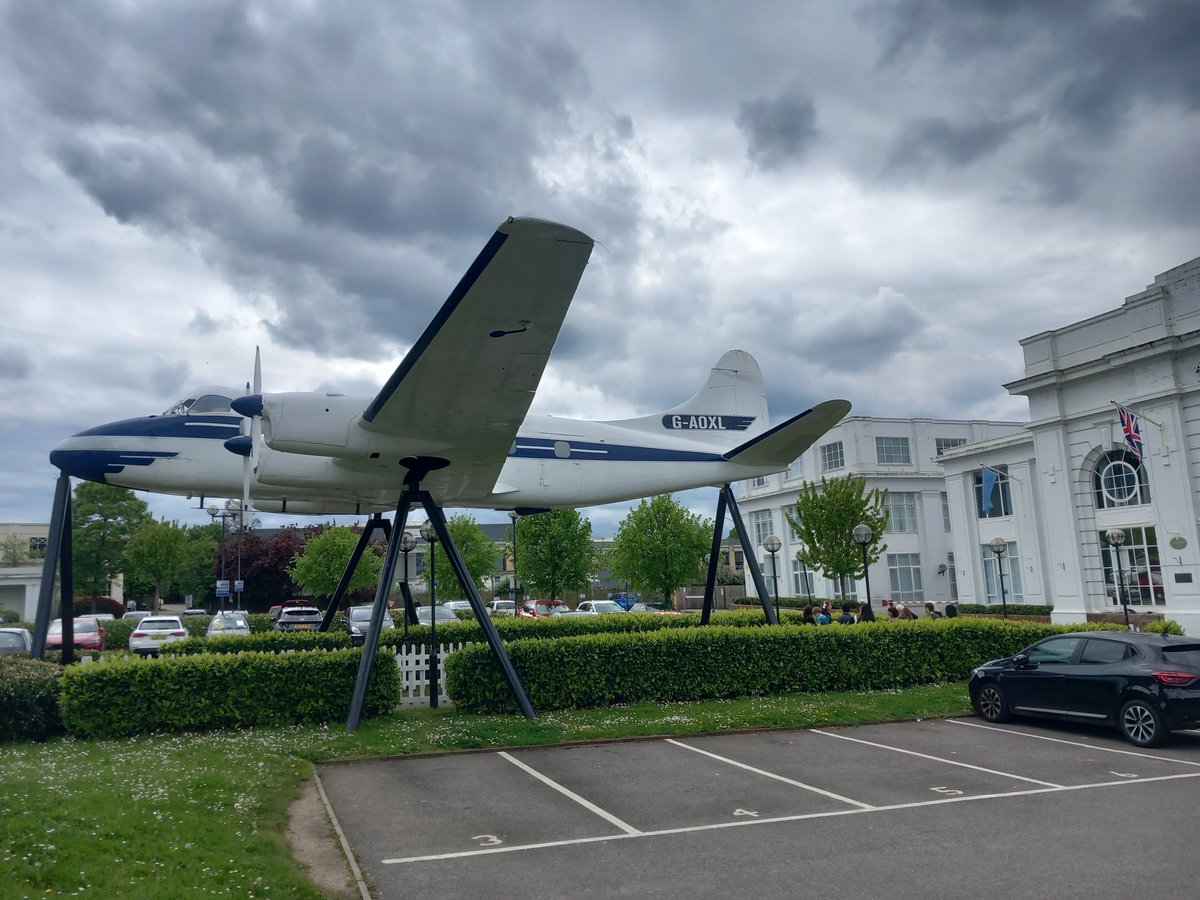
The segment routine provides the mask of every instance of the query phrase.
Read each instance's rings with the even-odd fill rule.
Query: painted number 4
[[[948,796],[953,796],[962,795],[964,791],[943,786],[933,787],[929,790]]]

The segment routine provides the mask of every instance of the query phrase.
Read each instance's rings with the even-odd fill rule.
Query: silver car
[[[440,605],[433,607],[436,613],[436,621],[446,623],[460,621],[455,612]],[[428,606],[421,606],[416,609],[418,622],[421,624],[431,624],[432,619],[432,615]]]
[[[213,616],[206,630],[206,637],[211,638],[215,636],[240,635],[247,635],[251,633],[249,623],[244,613],[236,612],[225,612]]]
[[[349,607],[342,620],[351,634],[353,647],[363,645],[370,630],[370,626],[373,610],[373,605],[368,604]],[[381,631],[396,627],[394,619],[388,611],[384,609],[381,624]]]
[[[2,627],[0,631],[0,654],[30,653],[32,646],[32,636],[27,629],[18,627]]]

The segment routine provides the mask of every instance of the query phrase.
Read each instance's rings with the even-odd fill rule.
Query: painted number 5
[[[948,796],[953,796],[962,795],[964,791],[943,786],[934,787],[929,790]]]

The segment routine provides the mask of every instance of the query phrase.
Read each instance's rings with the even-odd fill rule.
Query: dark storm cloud
[[[572,97],[588,90],[574,53],[563,37],[530,14],[446,6],[358,4],[350,8],[221,3],[164,8],[25,4],[6,23],[22,40],[10,43],[27,89],[64,127],[54,153],[59,163],[114,220],[187,241],[249,297],[272,298],[280,314],[269,324],[279,337],[329,352],[360,346],[367,322],[375,338],[413,339],[504,215],[525,213],[572,220],[592,195],[561,196],[537,166],[559,142],[581,145]],[[596,180],[611,190],[623,177],[609,173],[613,137],[600,137]],[[632,121],[614,117],[616,141],[632,139]],[[612,198],[598,196],[593,207],[606,206]]]
[[[889,153],[886,168],[892,172],[920,174],[931,166],[941,165],[953,168],[965,167],[993,153],[1009,139],[1028,119],[1015,119],[1007,121],[983,121],[967,123],[952,123],[939,116],[911,121],[902,126]]]
[[[742,103],[736,121],[746,140],[748,157],[762,171],[779,170],[788,164],[802,159],[817,137],[816,110],[812,98],[803,87],[793,84],[774,97],[751,100]]]

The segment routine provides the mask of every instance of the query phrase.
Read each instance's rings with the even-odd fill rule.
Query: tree
[[[455,514],[448,519],[447,528],[477,589],[484,588],[484,580],[496,570],[498,561],[495,544],[471,516],[464,514]],[[435,574],[437,585],[443,588],[443,599],[452,599],[451,595],[445,592],[453,587],[453,596],[459,596],[460,586],[444,548],[439,548],[435,554]]]
[[[797,554],[809,568],[818,570],[839,583],[842,599],[846,596],[845,577],[863,577],[863,548],[853,540],[852,531],[860,523],[870,527],[874,536],[867,548],[867,564],[876,562],[887,548],[882,539],[888,520],[886,505],[888,491],[879,489],[866,490],[866,478],[848,475],[830,479],[823,477],[819,485],[809,482],[802,487],[796,505],[796,514],[786,516],[793,531],[799,538],[802,548]]]
[[[660,495],[649,501],[644,500],[622,520],[609,555],[609,565],[613,574],[637,586],[659,594],[667,608],[672,607],[674,591],[684,585],[697,582],[703,576],[703,558],[710,548],[713,523],[688,511],[670,495]]]
[[[9,534],[0,543],[0,566],[7,567],[16,567],[28,565],[33,561],[29,553],[29,544],[28,539],[15,534]]]
[[[587,588],[590,577],[595,570],[595,555],[591,537],[591,523],[573,509],[561,509],[522,518],[518,522],[518,578],[537,594],[557,601],[567,591],[578,592]]]
[[[359,539],[359,532],[345,526],[329,526],[309,536],[288,569],[289,576],[320,599],[327,600],[335,591]],[[349,584],[350,590],[378,584],[383,559],[375,552],[368,551],[362,554]]]
[[[75,488],[72,510],[74,580],[83,592],[94,598],[102,594],[108,595],[110,582],[121,572],[124,565],[124,551],[134,532],[151,518],[147,504],[135,496],[132,490],[84,480]]]
[[[187,559],[188,546],[187,533],[177,522],[157,521],[151,520],[142,525],[131,537],[125,549],[125,557],[129,574],[146,579],[152,583],[154,590],[151,609],[158,612],[164,587],[173,584],[183,573]]]
[[[242,547],[242,575],[246,589],[242,600],[248,610],[266,610],[270,605],[295,597],[301,589],[290,574],[290,567],[307,539],[319,533],[321,526],[303,528],[287,527],[266,538],[253,533],[245,534]]]

